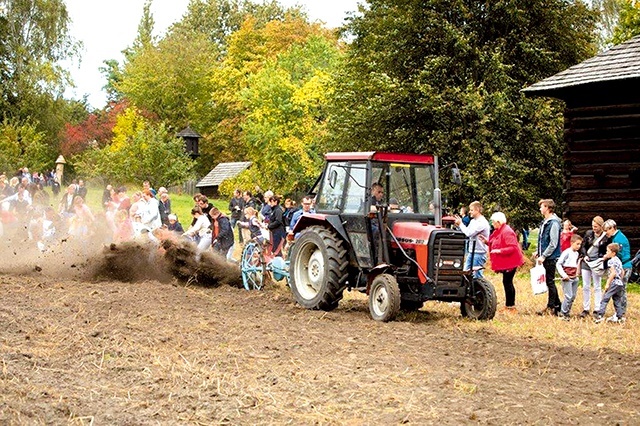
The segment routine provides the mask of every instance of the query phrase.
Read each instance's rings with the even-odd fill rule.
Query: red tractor
[[[463,270],[466,244],[470,243],[461,231],[442,226],[437,157],[426,155],[374,152],[344,153],[326,153],[326,164],[312,191],[316,198],[316,212],[302,216],[293,231],[299,235],[291,251],[289,270],[291,288],[297,302],[306,308],[328,310],[336,308],[346,289],[368,293],[370,313],[375,320],[388,321],[394,319],[400,310],[419,310],[427,300],[460,302],[462,316],[487,321],[495,316],[496,298],[494,286],[484,278],[472,278],[472,271]]]

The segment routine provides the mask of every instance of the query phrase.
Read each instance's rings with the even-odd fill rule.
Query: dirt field
[[[30,258],[4,251],[0,272],[0,424],[433,424],[640,424],[638,397],[640,362],[635,350],[606,349],[564,341],[553,332],[565,324],[555,319],[538,317],[526,311],[514,316],[499,315],[489,324],[462,320],[456,305],[428,303],[422,311],[401,316],[398,321],[385,324],[371,321],[363,296],[348,296],[334,312],[305,311],[295,304],[283,285],[273,285],[261,292],[249,292],[226,285],[215,287],[163,277],[143,281],[140,274],[131,282],[97,278],[95,264],[56,258]],[[584,324],[586,339],[595,333],[614,334],[612,342],[625,338],[625,329],[634,319],[624,326]],[[548,340],[526,331],[527,323],[549,328]],[[126,256],[138,273],[150,267],[129,252]]]

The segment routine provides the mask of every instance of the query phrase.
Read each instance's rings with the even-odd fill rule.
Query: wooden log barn
[[[564,162],[563,215],[572,221],[581,234],[591,227],[592,218],[597,215],[617,221],[618,227],[629,239],[633,256],[640,247],[640,35],[566,70],[524,89],[525,95],[553,97],[565,101],[564,124],[564,139],[565,143]]]

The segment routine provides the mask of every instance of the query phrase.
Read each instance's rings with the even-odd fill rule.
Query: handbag
[[[601,275],[605,273],[604,272],[603,258],[597,258],[594,260],[585,260],[585,262],[589,267],[593,273],[597,275]]]
[[[542,294],[548,291],[546,280],[546,271],[543,265],[538,264],[533,268],[530,271],[531,286],[534,295]]]

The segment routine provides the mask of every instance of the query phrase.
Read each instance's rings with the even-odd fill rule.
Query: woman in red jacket
[[[508,312],[516,312],[515,301],[516,292],[513,281],[517,268],[524,264],[524,258],[516,234],[507,223],[506,216],[501,212],[494,212],[490,219],[492,222],[494,230],[487,241],[491,263],[491,266],[494,272],[503,274],[503,284],[505,291],[506,299],[505,310]]]

